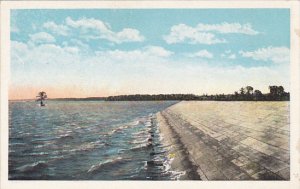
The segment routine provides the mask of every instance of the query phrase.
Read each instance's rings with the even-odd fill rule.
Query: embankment
[[[171,164],[171,170],[187,172],[179,179],[220,180],[289,180],[290,176],[289,129],[289,102],[232,102],[200,101],[183,101],[157,114],[157,118],[161,134],[163,144],[168,147],[168,156],[173,160]]]

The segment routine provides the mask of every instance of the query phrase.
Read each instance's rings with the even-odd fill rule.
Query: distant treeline
[[[52,98],[48,100],[61,101],[102,101],[106,100],[107,97],[89,97],[85,98]]]
[[[199,100],[199,96],[191,94],[167,94],[149,95],[145,95],[138,94],[134,95],[126,95],[114,96],[110,96],[106,98],[106,101],[156,101],[171,100],[175,101],[176,100]]]
[[[77,98],[53,98],[48,100],[65,101],[163,101],[167,100],[178,101],[186,100],[187,101],[191,100],[216,101],[290,101],[290,93],[284,91],[284,88],[281,86],[269,86],[269,93],[264,94],[259,90],[255,89],[251,86],[241,87],[238,91],[236,91],[232,94],[221,94],[209,95],[205,94],[201,95],[187,94],[169,94],[147,95],[138,94],[132,95],[124,95],[104,97],[99,97]]]
[[[290,100],[290,94],[284,91],[284,88],[281,86],[269,86],[269,93],[263,94],[260,90],[256,90],[251,86],[247,86],[239,89],[239,91],[236,91],[232,94],[222,94],[210,95],[204,94],[206,95],[183,94],[168,94],[148,95],[144,95],[138,94],[134,95],[130,95],[110,96],[103,99],[109,101],[149,101],[172,100],[180,100],[178,101],[185,100],[203,100],[226,101],[286,101]]]

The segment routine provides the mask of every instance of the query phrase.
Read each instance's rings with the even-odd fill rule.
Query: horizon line
[[[234,93],[235,92],[227,94],[223,93],[212,94],[204,93],[200,95],[195,94],[191,93],[169,93],[151,94],[144,94],[140,93],[130,94],[112,95],[106,96],[97,96],[79,97],[61,97],[47,98],[47,100],[70,99],[79,99],[100,98],[104,98],[120,96],[125,96],[142,95],[190,95],[201,96],[222,95],[234,95]],[[18,99],[9,99],[8,97],[8,101],[23,101],[32,100],[36,100],[36,98],[32,98]],[[289,91],[285,91],[286,93],[290,93]],[[261,93],[264,94],[269,94],[267,93]]]

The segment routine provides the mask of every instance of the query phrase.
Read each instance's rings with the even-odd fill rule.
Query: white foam
[[[46,162],[44,161],[37,161],[39,162],[35,162],[31,164],[24,165],[16,169],[22,172],[25,172],[32,171],[36,168],[40,167],[44,167],[47,166]]]
[[[96,165],[92,165],[88,171],[87,171],[88,173],[96,171],[100,169],[105,165],[112,164],[117,162],[123,159],[121,158],[123,157],[116,157],[118,158],[108,160],[103,162],[100,162],[100,163]]]

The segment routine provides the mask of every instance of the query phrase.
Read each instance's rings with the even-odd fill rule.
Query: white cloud
[[[111,32],[110,37],[107,38],[111,40],[112,41],[117,43],[128,42],[139,42],[144,41],[144,37],[142,36],[138,30],[129,28],[124,28],[123,30],[117,33],[115,33]]]
[[[92,38],[94,39],[96,38],[105,39],[115,43],[132,42],[140,42],[144,40],[144,38],[140,33],[138,30],[131,28],[125,28],[118,32],[116,32],[112,31],[111,26],[107,23],[103,22],[103,21],[92,18],[82,18],[78,20],[73,20],[72,18],[68,17],[66,19],[66,24],[71,27],[81,29],[82,33],[89,34],[88,38]]]
[[[121,63],[122,64],[126,63],[131,64],[142,64],[142,65],[146,62],[152,62],[156,63],[162,62],[172,55],[173,52],[158,46],[148,46],[138,49],[128,51],[116,49],[117,50],[108,50],[96,51],[95,53],[87,52],[85,47],[83,47],[70,43],[66,42],[61,46],[54,44],[35,44],[30,42],[26,43],[15,41],[11,41],[11,48],[12,62],[26,64],[38,64],[42,63],[49,62],[54,65],[59,65],[63,63],[70,64],[81,62],[87,62],[103,64]]]
[[[240,51],[239,53],[244,57],[253,58],[251,59],[265,61],[270,61],[277,64],[285,63],[289,63],[290,57],[290,52],[289,48],[285,47],[274,47],[270,46],[266,48],[261,48],[254,51]]]
[[[289,66],[280,64],[272,67],[253,67],[249,68],[240,66],[225,67],[217,66],[213,64],[193,64],[200,61],[198,60],[182,59],[177,61],[167,57],[172,55],[172,52],[157,46],[149,46],[131,51],[115,50],[98,51],[94,54],[89,54],[87,57],[75,48],[82,49],[76,46],[60,46],[53,44],[36,44],[32,46],[21,42],[11,41],[12,48],[11,52],[12,56],[12,84],[17,85],[32,85],[33,81],[36,86],[52,85],[58,91],[58,85],[65,87],[76,85],[81,90],[81,94],[88,96],[93,95],[101,95],[101,87],[109,85],[107,95],[138,93],[189,93],[202,94],[204,93],[213,94],[222,92],[227,93],[231,93],[243,86],[250,85],[262,91],[267,90],[267,86],[271,84],[284,86],[288,92],[289,82]],[[19,57],[25,64],[21,67]],[[24,66],[28,70],[24,74]]]
[[[236,54],[232,53],[232,51],[230,50],[226,50],[225,52],[221,54],[221,57],[230,59],[234,60],[232,59],[236,59]]]
[[[75,81],[72,76],[78,77],[76,82],[80,82],[80,73],[84,71],[85,67],[83,63],[78,69],[78,65],[85,60],[81,55],[76,49],[76,47],[62,47],[58,45],[52,44],[41,44],[25,43],[13,41],[11,43],[11,67],[14,71],[12,72],[11,83],[13,85],[24,87],[29,86],[34,86],[37,90],[46,86],[52,86],[56,89],[61,87],[61,83],[64,83],[66,87],[70,86]]]
[[[65,51],[70,53],[75,54],[79,53],[79,51],[80,51],[78,47],[72,47],[66,46],[68,47],[64,47],[64,49]]]
[[[11,50],[14,50],[14,53],[11,54],[14,54],[15,53],[19,55],[23,53],[24,54],[28,54],[29,49],[28,48],[27,44],[21,42],[15,41],[11,41]]]
[[[11,60],[14,62],[18,63],[25,64],[24,59],[23,61],[24,56],[26,56],[29,52],[30,54],[27,44],[21,42],[15,41],[11,41]]]
[[[162,47],[156,46],[148,46],[141,49],[138,49],[129,51],[125,51],[117,49],[115,50],[97,51],[96,54],[97,58],[102,62],[116,62],[131,63],[142,63],[149,62],[154,61],[152,62],[162,61],[173,54],[173,52],[167,50]]]
[[[196,28],[191,27],[184,24],[180,24],[178,25],[172,26],[170,34],[166,36],[164,36],[164,40],[169,44],[180,43],[186,42],[192,44],[207,44],[209,45],[219,43],[225,43],[226,41],[225,39],[221,39],[217,38],[216,37],[214,34],[200,31]]]
[[[245,24],[235,23],[229,23],[225,22],[221,24],[206,24],[200,23],[195,27],[188,26],[184,24],[180,24],[172,26],[169,35],[163,37],[168,44],[181,43],[186,42],[192,44],[208,44],[208,45],[220,43],[224,43],[228,42],[226,40],[221,38],[217,38],[214,33],[230,34],[231,33],[235,34],[256,35],[260,32],[256,31],[255,31],[249,23]]]
[[[97,29],[103,32],[108,32],[110,30],[110,26],[109,25],[105,23],[100,20],[99,20],[92,18],[82,18],[76,21],[69,17],[66,18],[66,23],[67,25],[75,28],[92,29]]]
[[[196,28],[199,31],[212,31],[220,33],[228,34],[229,33],[236,33],[250,35],[256,35],[260,32],[253,30],[251,24],[247,23],[248,24],[233,23],[229,23],[225,22],[221,24],[207,24],[199,23]]]
[[[97,60],[101,60],[103,62],[114,62],[111,60],[116,60],[118,64],[120,60],[121,61],[124,62],[129,62],[133,61],[135,62],[139,60],[142,60],[144,55],[140,50],[124,51],[120,50],[116,49],[118,50],[99,51],[96,52],[97,59],[98,57],[99,59]]]
[[[162,47],[156,46],[150,46],[146,47],[146,52],[149,56],[150,55],[161,57],[168,57],[174,53],[172,52],[167,50]]]
[[[236,59],[236,55],[234,54],[230,54],[228,57],[228,59]]]
[[[87,53],[91,50],[90,49],[89,45],[84,43],[81,41],[77,39],[69,39],[71,40],[62,42],[62,46],[66,48],[72,47],[70,48],[74,48],[78,49],[76,50],[75,51],[79,52],[79,50],[82,54],[83,52]],[[74,53],[74,49],[73,51]]]
[[[201,50],[197,52],[192,54],[188,54],[188,57],[196,57],[209,58],[209,59],[213,58],[213,54],[210,52],[206,50]]]
[[[79,53],[80,51],[78,47],[74,46],[68,46],[62,47],[58,45],[52,44],[38,44],[24,43],[16,41],[12,41],[11,43],[11,47],[12,63],[20,63],[30,65],[40,65],[48,62],[57,66],[63,63],[70,63],[72,64],[79,61],[78,56],[79,58]]]
[[[29,35],[30,36],[30,40],[34,43],[51,43],[55,42],[55,38],[50,34],[45,32],[40,32],[38,33],[37,33]]]
[[[59,25],[54,22],[50,21],[52,22],[47,22],[43,24],[43,27],[51,31],[56,34],[66,36],[68,33],[69,28],[65,25]]]

